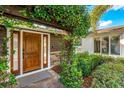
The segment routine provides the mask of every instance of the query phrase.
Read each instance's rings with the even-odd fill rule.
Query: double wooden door
[[[41,68],[41,34],[37,34],[24,32],[23,35],[23,72],[26,72],[36,70]]]

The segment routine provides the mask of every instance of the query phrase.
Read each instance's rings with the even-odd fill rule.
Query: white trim
[[[7,41],[8,53],[7,57],[9,62],[8,64],[9,68],[7,71],[7,72],[11,72],[11,56],[10,58],[11,54],[10,52],[11,48],[11,43],[10,45],[11,41],[10,38],[11,34],[10,36],[11,32],[10,34],[10,29],[7,29],[7,33],[6,31],[7,35],[7,38],[9,38],[8,43]]]
[[[100,54],[102,54],[102,37],[100,37]]]
[[[111,36],[109,34],[108,38],[109,36],[109,53],[107,54],[111,55]]]
[[[41,34],[41,69],[43,69],[43,34]]]
[[[122,45],[120,43],[120,56],[122,56]],[[121,41],[123,33],[122,35],[121,34],[119,38],[120,38]]]
[[[50,62],[50,33],[48,36],[48,67],[49,69],[51,65]]]

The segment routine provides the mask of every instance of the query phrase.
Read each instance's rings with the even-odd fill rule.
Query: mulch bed
[[[90,76],[86,77],[84,79],[83,87],[86,88],[90,88],[92,83],[92,77]]]
[[[53,70],[57,73],[60,74],[62,70],[61,66],[59,65],[57,65],[53,67],[52,70]]]

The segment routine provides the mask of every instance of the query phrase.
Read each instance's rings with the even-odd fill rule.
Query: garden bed
[[[78,68],[81,68],[82,70],[83,83],[82,87],[85,88],[91,88],[89,87],[96,88],[124,88],[124,59],[122,58],[118,58],[106,56],[99,55],[93,54],[94,55],[84,54],[78,54],[79,56],[78,55],[79,63]],[[59,74],[62,72],[62,69],[59,64],[58,66],[53,67],[52,69]]]

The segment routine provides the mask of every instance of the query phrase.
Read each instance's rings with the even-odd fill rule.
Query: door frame
[[[20,74],[15,77],[18,78],[33,74],[39,72],[50,69],[51,68],[50,65],[50,33],[46,33],[40,32],[36,31],[38,32],[35,31],[25,30],[15,30],[19,32],[20,32]],[[23,32],[25,32],[39,34],[41,35],[41,69],[33,71],[26,73],[23,72]],[[48,67],[47,68],[43,68],[43,35],[48,35]],[[9,46],[9,51],[11,49],[10,40],[8,43],[10,47]],[[7,35],[9,38],[10,34],[7,30]],[[8,71],[9,72],[11,72],[10,68]],[[10,67],[11,69],[11,65],[9,65]],[[10,54],[9,54],[10,56],[12,55]]]

